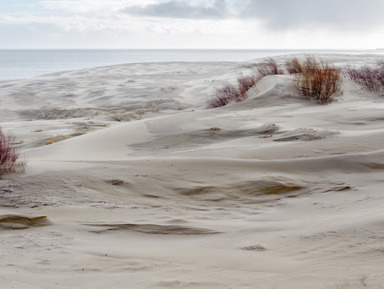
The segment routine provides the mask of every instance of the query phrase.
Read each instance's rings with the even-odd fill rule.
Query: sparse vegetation
[[[350,79],[359,84],[363,86],[367,89],[371,91],[377,92],[384,89],[384,62],[380,62],[377,66],[373,68],[366,66],[359,68],[354,68],[350,66],[345,69],[346,74],[348,75]]]
[[[332,95],[338,92],[341,92],[341,84],[342,82],[341,69],[336,67],[332,64],[325,60],[317,61],[315,57],[309,55],[303,62],[298,64],[301,66],[302,72],[296,76],[295,82],[297,86],[303,95],[309,100],[313,99],[321,103],[328,103],[333,100]]]
[[[211,127],[210,130],[210,135],[215,135],[218,131],[223,130],[221,128],[217,127]]]
[[[0,127],[0,176],[6,173],[12,172],[19,168],[23,170],[25,166],[25,161],[18,161],[19,157],[19,151],[15,144],[15,137],[11,134],[5,134]]]
[[[266,62],[261,66],[254,70],[254,76],[256,80],[256,82],[269,75],[273,75],[284,74],[284,71],[278,67],[277,63],[272,58],[268,58]]]
[[[291,59],[286,61],[285,66],[285,67],[289,74],[296,74],[304,72],[302,66],[298,58],[295,57]]]
[[[240,102],[246,99],[246,93],[250,88],[256,84],[256,78],[253,76],[245,76],[243,75],[237,78],[237,87],[229,83],[225,83],[223,87],[219,88],[216,88],[214,93],[211,97],[208,104],[208,108],[214,108],[224,106],[232,102]]]
[[[342,70],[325,60],[318,60],[313,56],[307,56],[303,61],[299,61],[296,57],[286,61],[285,68],[288,73],[295,75],[295,84],[306,99],[311,100],[315,100],[320,103],[328,103],[333,100],[332,95],[341,91],[342,75]],[[232,102],[240,102],[247,98],[246,92],[265,76],[284,74],[284,69],[283,71],[271,57],[265,63],[254,69],[253,74],[249,76],[242,76],[237,79],[237,87],[229,83],[225,83],[223,87],[217,88],[208,102],[208,108],[214,108],[224,106]],[[380,67],[384,75],[384,63]]]
[[[256,84],[256,78],[253,76],[246,76],[242,75],[241,77],[237,78],[239,94],[240,93],[244,98],[247,91]]]
[[[229,83],[225,83],[223,87],[221,88],[216,88],[214,93],[211,97],[208,103],[208,108],[215,108],[224,106],[232,102],[239,102],[243,100],[244,100],[244,96],[242,96],[238,88],[233,85]]]
[[[283,74],[283,72],[272,58],[269,58],[266,63],[261,66],[257,68],[253,71],[252,75],[245,76],[243,75],[237,78],[237,87],[229,83],[225,83],[222,88],[216,88],[213,94],[210,98],[208,102],[208,108],[214,108],[224,106],[232,102],[240,102],[246,99],[246,94],[248,90],[264,77],[268,75],[272,75]]]

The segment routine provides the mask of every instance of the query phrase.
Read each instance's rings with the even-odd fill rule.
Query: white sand
[[[0,218],[8,214],[30,217],[47,216],[47,220],[38,226],[43,219],[20,224],[15,219],[0,227],[0,289],[87,288],[255,288],[270,289],[381,288],[384,283],[384,146],[384,95],[369,92],[347,80],[343,84],[344,93],[331,104],[321,105],[303,100],[296,91],[289,76],[269,76],[250,89],[247,101],[217,109],[205,110],[207,96],[225,81],[235,81],[239,73],[249,73],[250,63],[156,63],[124,65],[61,73],[24,80],[0,82],[0,119],[3,130],[12,130],[20,143],[28,163],[26,173],[3,176],[0,182]],[[325,55],[337,65],[373,65],[381,56]],[[288,57],[282,56],[275,59],[282,64]],[[12,226],[29,228],[15,230]]]

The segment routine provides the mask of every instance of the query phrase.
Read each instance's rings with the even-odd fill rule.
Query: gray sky
[[[266,48],[289,49],[317,49],[335,48],[346,49],[351,48],[372,49],[384,46],[384,0],[192,0],[188,1],[174,0],[0,0],[0,49],[13,48],[226,48],[261,49]]]

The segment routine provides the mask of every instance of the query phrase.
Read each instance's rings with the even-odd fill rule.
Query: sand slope
[[[0,209],[1,255],[0,288],[7,288],[336,288],[379,288],[383,285],[384,195],[382,191],[384,167],[384,96],[367,91],[346,80],[336,102],[324,106],[300,99],[289,76],[271,76],[265,78],[249,91],[247,101],[216,109],[205,109],[207,95],[225,81],[234,81],[240,73],[247,73],[254,63],[201,63],[135,64],[61,73],[20,81],[0,82],[2,127],[13,131],[21,142],[28,164],[26,173],[4,176],[0,183]],[[339,65],[374,63],[379,56],[326,55],[327,59]],[[287,57],[282,55],[276,60],[282,64]]]

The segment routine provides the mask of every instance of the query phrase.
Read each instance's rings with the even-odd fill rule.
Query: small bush
[[[254,72],[254,77],[256,80],[256,82],[269,75],[273,75],[284,74],[284,73],[280,68],[279,70],[278,66],[275,61],[271,58],[268,58],[266,63],[263,64],[263,66],[257,68]]]
[[[232,102],[240,102],[246,99],[246,92],[252,87],[256,84],[256,79],[252,76],[245,76],[243,75],[237,78],[237,87],[231,84],[227,83],[226,82],[222,88],[216,88],[215,91],[208,102],[208,108],[214,108],[224,106]]]
[[[348,75],[350,79],[359,84],[363,86],[368,90],[378,92],[376,91],[384,90],[384,62],[379,62],[377,67],[373,68],[366,66],[359,68],[355,68],[348,66],[345,70],[346,74]]]
[[[226,82],[222,88],[216,88],[215,92],[214,93],[208,103],[208,108],[215,108],[219,107],[224,106],[231,102],[239,102],[243,100],[244,100],[244,96],[241,95],[240,91],[236,87],[231,84],[227,83]]]
[[[227,83],[221,88],[217,88],[211,96],[208,102],[208,108],[215,108],[219,107],[224,106],[231,102],[238,102],[243,101],[246,97],[246,92],[265,76],[270,75],[275,75],[284,73],[278,66],[275,61],[270,57],[264,64],[253,71],[252,75],[248,76],[240,76],[237,80],[237,87],[231,84]]]
[[[17,148],[15,147],[14,142],[15,144],[15,139],[13,135],[9,134],[4,134],[0,126],[0,176],[6,173],[12,172],[13,171],[18,167],[24,169],[25,163],[26,162],[22,162],[16,163],[19,158],[19,152]]]
[[[335,67],[335,66],[324,60],[318,61],[313,56],[308,56],[301,64],[302,69],[302,73],[297,75],[295,82],[297,86],[303,95],[308,99],[314,99],[321,103],[328,103],[333,100],[332,96],[333,94],[341,91],[341,86],[342,80],[341,73],[341,69]]]
[[[291,59],[286,61],[285,66],[285,67],[289,74],[296,74],[304,72],[301,64],[299,60],[295,57]]]
[[[381,88],[384,89],[384,60],[383,62],[379,62],[378,65],[378,76],[379,74],[378,80],[381,85]]]
[[[257,83],[255,77],[251,76],[242,76],[237,79],[238,84],[238,88],[239,92],[242,96],[245,96],[246,92]]]

